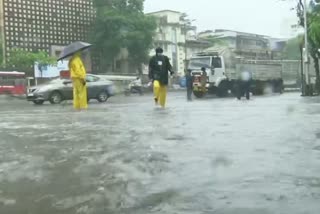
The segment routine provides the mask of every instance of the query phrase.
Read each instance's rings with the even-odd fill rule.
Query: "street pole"
[[[306,80],[305,94],[306,96],[310,96],[311,94],[310,77],[309,72],[309,65],[308,40],[308,28],[307,13],[308,9],[307,0],[304,0],[304,17],[305,37],[305,49],[304,58],[304,62],[305,82]]]
[[[186,22],[184,27],[185,29],[184,28],[185,31],[185,75],[187,72],[187,25]]]
[[[301,85],[301,88],[302,96],[305,96],[305,85],[304,70],[304,58],[303,45],[304,47],[303,42],[301,42],[300,45],[300,58],[301,62],[300,64],[301,68],[299,69],[301,69],[300,73],[301,83],[300,81]]]
[[[185,53],[185,72],[187,72],[188,62],[188,57],[187,42],[188,30],[190,29],[187,27],[192,27],[192,23],[197,20],[194,19],[192,20],[185,20],[184,24],[185,40],[185,51],[184,49]]]

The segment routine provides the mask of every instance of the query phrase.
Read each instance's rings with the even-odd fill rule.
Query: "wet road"
[[[150,96],[111,99],[109,104],[103,105],[93,103],[87,112],[73,112],[71,105],[52,106],[48,105],[37,107],[20,100],[0,100],[0,214],[148,214],[152,213],[165,214],[318,214],[320,209],[320,98],[302,98],[297,94],[288,94],[280,96],[260,97],[248,102],[231,99],[213,99],[197,100],[191,103],[186,103],[184,93],[170,93],[167,110],[160,110],[154,107]]]

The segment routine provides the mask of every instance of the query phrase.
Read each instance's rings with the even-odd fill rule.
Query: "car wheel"
[[[60,92],[56,91],[55,91],[50,95],[49,100],[51,104],[60,104],[63,100],[62,94]]]
[[[106,91],[102,91],[98,94],[97,99],[99,102],[103,103],[107,101],[109,97]]]
[[[41,105],[45,102],[42,100],[36,100],[32,102],[36,105]]]

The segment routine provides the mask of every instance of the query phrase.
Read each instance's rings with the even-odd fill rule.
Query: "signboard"
[[[68,70],[68,65],[69,61],[65,60],[61,61],[58,61],[57,65],[55,66],[50,66],[52,65],[46,66],[42,66],[41,71],[40,70],[37,62],[35,63],[34,68],[34,72],[35,78],[50,78],[59,77],[60,75],[60,71],[64,70]]]

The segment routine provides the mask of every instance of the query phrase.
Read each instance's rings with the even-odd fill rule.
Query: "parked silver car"
[[[72,84],[71,80],[65,80],[58,78],[51,81],[46,84],[36,86],[28,89],[27,100],[32,102],[35,104],[40,105],[47,101],[48,101],[52,104],[58,104],[65,100],[73,100],[73,91]],[[96,99],[100,102],[107,102],[108,98],[114,95],[114,87],[113,82],[104,79],[98,76],[94,75],[88,74],[86,78],[87,85],[88,89],[88,100],[92,99]]]

